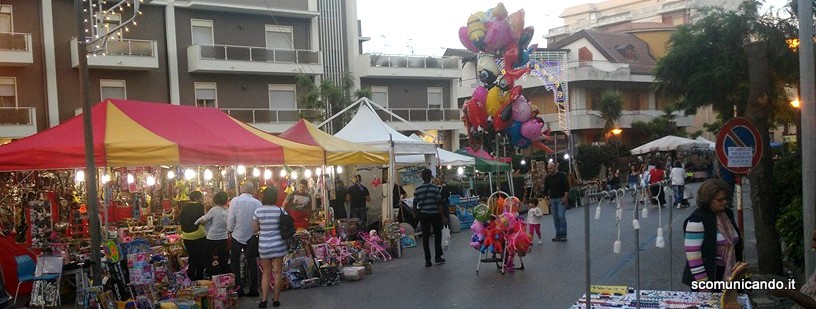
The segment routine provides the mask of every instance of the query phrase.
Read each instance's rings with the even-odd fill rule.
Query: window
[[[297,110],[296,98],[296,94],[295,85],[273,84],[269,84],[269,90],[270,110]]]
[[[17,107],[16,86],[16,79],[13,77],[0,77],[0,108],[12,107]]]
[[[266,49],[285,49],[290,50],[294,49],[293,44],[293,28],[290,26],[266,25]]]
[[[13,32],[12,13],[12,5],[0,5],[0,33],[9,33]]]
[[[100,85],[101,99],[112,98],[127,99],[126,92],[126,84],[125,80],[100,80]]]
[[[191,19],[192,33],[192,45],[214,45],[213,22],[210,20],[205,20]]]
[[[371,98],[373,101],[383,106],[384,107],[388,107],[388,87],[386,86],[371,86],[372,97]]]
[[[121,14],[106,14],[98,13],[96,16],[97,23],[96,26],[96,34],[101,37],[111,32],[114,28],[118,27],[121,23]]]
[[[443,89],[440,87],[427,87],[428,107],[433,108],[441,109],[443,101]]]
[[[216,83],[208,82],[194,82],[195,94],[195,103],[197,107],[204,107],[217,108],[217,90]]]

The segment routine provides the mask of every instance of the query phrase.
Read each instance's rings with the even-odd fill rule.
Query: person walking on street
[[[447,216],[442,217],[444,213],[440,187],[431,184],[432,174],[430,170],[424,169],[421,174],[424,183],[415,189],[414,195],[413,208],[415,213],[419,212],[419,217],[423,235],[423,247],[426,267],[432,266],[429,243],[432,231],[434,236],[435,261],[437,265],[447,262],[443,257],[442,240],[442,226],[447,224]]]
[[[552,162],[547,165],[548,174],[544,182],[544,193],[549,200],[553,214],[553,219],[556,235],[552,240],[556,242],[563,242],[567,241],[566,207],[568,200],[568,195],[570,188],[567,176],[563,173],[558,171],[556,163]]]
[[[367,227],[367,211],[366,203],[370,201],[370,195],[368,189],[361,184],[362,178],[358,173],[354,178],[354,183],[351,187],[347,188],[347,201],[350,202],[350,217],[360,219],[360,227],[366,232],[368,232]]]
[[[665,179],[666,175],[662,162],[657,162],[654,169],[649,170],[649,182],[651,195],[652,199],[652,203],[658,205],[658,207],[664,207],[666,203],[665,194],[664,190],[662,185],[657,184]]]
[[[670,178],[674,194],[674,202],[676,207],[680,208],[688,205],[684,202],[684,191],[686,172],[682,165],[681,160],[676,160],[673,167],[670,171]]]
[[[530,200],[530,209],[527,214],[527,221],[529,228],[529,233],[531,236],[531,242],[536,234],[539,237],[538,244],[542,244],[542,240],[540,228],[541,223],[544,215],[542,209],[538,205],[538,199],[534,198]]]
[[[207,265],[207,274],[211,276],[227,273],[228,262],[229,254],[228,250],[227,217],[228,209],[227,207],[228,197],[225,192],[221,191],[215,194],[212,200],[214,205],[207,213],[196,220],[195,224],[205,224],[207,232],[208,256],[212,256],[213,260]]]
[[[274,276],[273,307],[280,307],[280,295],[283,285],[282,266],[283,268],[283,258],[287,252],[287,246],[281,235],[280,218],[281,214],[286,213],[282,208],[276,205],[278,192],[276,188],[272,187],[268,187],[263,191],[262,204],[263,206],[257,209],[254,214],[254,231],[259,234],[259,254],[263,270],[262,283],[261,287],[262,291],[262,298],[258,306],[260,308],[266,308],[268,301],[270,276]]]
[[[231,235],[230,260],[232,272],[235,276],[237,285],[243,283],[241,275],[240,262],[241,250],[245,253],[249,287],[248,297],[258,297],[258,269],[257,265],[258,249],[258,237],[254,235],[253,226],[255,211],[262,206],[260,201],[254,198],[253,195],[255,188],[252,182],[245,182],[241,187],[242,194],[232,199],[230,205],[228,213],[227,230]],[[238,288],[238,296],[244,296],[244,286]]]

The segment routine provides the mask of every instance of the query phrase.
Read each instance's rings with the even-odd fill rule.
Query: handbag
[[[281,238],[285,241],[292,239],[296,231],[293,218],[285,211],[279,207],[281,211],[280,218],[279,216],[280,228]]]
[[[442,246],[443,250],[447,250],[449,247],[450,243],[451,233],[449,227],[445,226],[442,230]]]

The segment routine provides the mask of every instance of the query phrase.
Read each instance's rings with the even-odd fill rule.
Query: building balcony
[[[222,45],[192,45],[187,48],[188,64],[188,73],[224,73],[247,74],[280,75],[296,75],[300,74],[315,75],[322,75],[324,71],[321,61],[322,56],[320,51],[269,49],[262,47],[257,47]]]
[[[119,40],[109,39],[103,44],[99,45],[95,54],[88,56],[88,67],[95,69],[136,70],[159,69],[157,42],[149,40],[139,40],[125,39]],[[77,39],[72,39],[71,44],[72,67],[76,68],[79,64],[79,58]]]
[[[32,41],[31,33],[0,33],[0,65],[7,66],[21,66],[33,64]]]
[[[569,25],[566,25],[555,28],[549,29],[547,34],[543,36],[546,38],[552,37],[564,34],[569,34],[570,32],[570,27]]]
[[[579,110],[572,110],[570,113],[570,130],[599,129],[603,129],[605,121],[601,116],[600,111],[583,109]],[[631,111],[625,110],[622,114],[621,118],[616,122],[620,128],[631,128],[632,123],[639,121],[644,122],[649,122],[666,114],[660,110],[639,110]],[[675,112],[675,116],[674,121],[678,127],[689,127],[694,125],[694,116],[683,116],[682,112]],[[557,114],[545,114],[542,118],[553,126],[553,130],[558,130],[558,118]]]
[[[302,118],[313,120],[323,120],[325,117],[322,110],[314,109],[274,109],[276,110],[253,108],[221,108],[221,110],[238,120],[249,124],[261,130],[271,133],[279,133],[284,131]]]
[[[662,13],[666,13],[674,11],[683,10],[688,9],[690,4],[689,2],[684,0],[679,0],[681,1],[678,1],[666,3],[662,5],[662,9],[659,11]]]
[[[391,127],[397,130],[402,130],[407,131],[414,130],[418,127],[424,130],[438,129],[445,130],[453,130],[464,129],[461,119],[461,115],[458,109],[417,108],[416,108],[388,108],[391,112],[411,123],[406,123],[386,112],[381,110],[376,111],[378,115],[383,121],[388,122]]]
[[[19,138],[29,136],[37,133],[36,110],[35,108],[25,107],[0,107],[0,138]]]
[[[358,56],[358,74],[362,77],[395,78],[449,79],[457,79],[461,77],[461,59],[457,57],[434,57],[395,55],[382,55],[364,54]]]
[[[643,82],[653,82],[653,76],[649,75],[632,75],[630,67],[628,63],[616,63],[605,61],[574,61],[567,64],[567,74],[570,82],[579,81],[620,81]]]

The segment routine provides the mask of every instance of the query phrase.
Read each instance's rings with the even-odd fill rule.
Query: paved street
[[[447,264],[425,268],[421,247],[406,249],[403,257],[389,262],[375,265],[373,274],[358,282],[341,282],[339,286],[287,291],[281,295],[282,306],[301,308],[477,308],[505,306],[520,308],[566,308],[583,294],[585,282],[584,227],[584,207],[567,210],[569,242],[555,243],[550,241],[554,234],[550,216],[546,216],[542,229],[545,244],[534,246],[525,261],[526,269],[512,274],[501,275],[492,264],[482,264],[480,273],[476,274],[477,252],[468,246],[471,233],[467,230],[452,235],[452,248],[446,254]],[[684,258],[681,228],[684,220],[693,208],[673,209],[662,208],[662,222],[666,239],[666,248],[655,248],[658,223],[658,210],[650,207],[648,218],[640,220],[641,288],[646,289],[688,290],[680,281]],[[613,254],[613,243],[616,238],[615,211],[613,204],[603,204],[601,220],[594,220],[596,203],[590,206],[592,270],[592,284],[636,286],[636,258],[632,225],[632,204],[630,195],[624,204],[624,219],[620,222],[622,247],[621,254]],[[754,247],[750,201],[746,201],[745,224],[749,237],[747,259],[755,264],[756,258]],[[257,299],[243,297],[240,308],[255,308]],[[671,221],[673,244],[669,246],[669,213],[674,217]],[[697,183],[690,186],[696,192]]]

